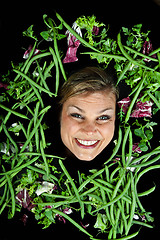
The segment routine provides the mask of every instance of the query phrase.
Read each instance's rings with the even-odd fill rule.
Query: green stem
[[[125,120],[125,123],[127,123],[130,117],[131,113],[132,110],[135,103],[136,102],[139,95],[143,87],[143,85],[146,79],[146,76],[144,77],[143,78],[139,84],[139,87],[136,93],[135,94],[133,99],[132,100],[127,112]]]
[[[87,47],[97,52],[101,52],[95,48],[87,42],[81,37],[80,36],[80,35],[75,32],[63,19],[57,12],[56,15],[57,17],[63,24],[70,32],[72,34],[83,44]]]
[[[138,66],[148,70],[154,71],[155,70],[151,68],[146,66],[146,65],[140,63],[132,58],[125,50],[123,46],[121,41],[121,37],[120,32],[117,37],[117,41],[120,49],[123,55],[131,62],[136,66]]]

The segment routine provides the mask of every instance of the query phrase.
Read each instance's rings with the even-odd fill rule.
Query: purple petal
[[[132,111],[131,117],[139,118],[144,117],[152,117],[152,108],[151,108],[153,104],[151,101],[147,101],[143,103],[142,101],[138,101],[135,106],[133,113]]]
[[[29,195],[28,191],[25,189],[23,189],[23,190],[19,192],[16,196],[16,200],[17,199],[19,204],[23,207],[26,208],[30,211],[31,209],[35,207],[35,206],[36,205],[32,204],[31,200],[32,201],[31,197]]]
[[[28,59],[29,55],[32,50],[33,47],[32,46],[31,44],[25,52],[23,56],[24,59]],[[35,49],[32,57],[38,55],[41,51],[37,49]]]
[[[131,101],[129,97],[125,98],[122,99],[122,100],[117,103],[120,108],[122,108],[122,111],[126,114],[128,110],[128,108],[130,105]]]
[[[138,145],[140,143],[134,143],[132,149],[132,151],[137,153],[141,153],[142,151]]]
[[[143,54],[148,55],[153,51],[153,47],[151,41],[145,41],[143,45]],[[154,54],[150,57],[155,58],[157,58],[157,56],[158,55]],[[144,60],[145,62],[149,62],[152,61],[146,58]]]
[[[77,50],[80,44],[80,41],[72,34],[67,30],[66,34],[67,36],[67,43],[68,47],[65,58],[63,59],[63,63],[69,63],[78,61],[78,59],[76,55],[77,54]],[[76,23],[74,23],[72,27],[78,34],[82,37],[81,29],[78,27]]]

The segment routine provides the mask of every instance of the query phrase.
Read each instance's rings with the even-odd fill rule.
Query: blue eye
[[[73,118],[82,119],[84,118],[79,114],[75,113],[71,113],[73,114],[70,114]]]
[[[110,119],[110,116],[106,115],[105,115],[98,117],[97,121],[98,120],[106,121]]]

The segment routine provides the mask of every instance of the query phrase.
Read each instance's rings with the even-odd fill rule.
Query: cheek
[[[115,122],[114,121],[109,123],[104,127],[103,128],[101,131],[102,134],[105,140],[105,142],[110,142],[112,139],[114,135],[115,127]]]
[[[71,120],[71,119],[68,115],[64,114],[63,116],[62,114],[61,123],[61,137],[63,141],[64,138],[68,140],[68,138],[69,138],[74,135],[74,134],[77,130],[77,124],[75,124],[75,122]]]

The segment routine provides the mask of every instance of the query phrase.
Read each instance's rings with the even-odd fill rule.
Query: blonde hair
[[[87,67],[71,75],[68,79],[63,85],[60,92],[60,105],[63,105],[65,101],[69,98],[80,94],[93,92],[100,91],[110,90],[116,96],[116,100],[119,96],[119,91],[110,75],[109,75],[103,70],[99,68],[95,67]]]

